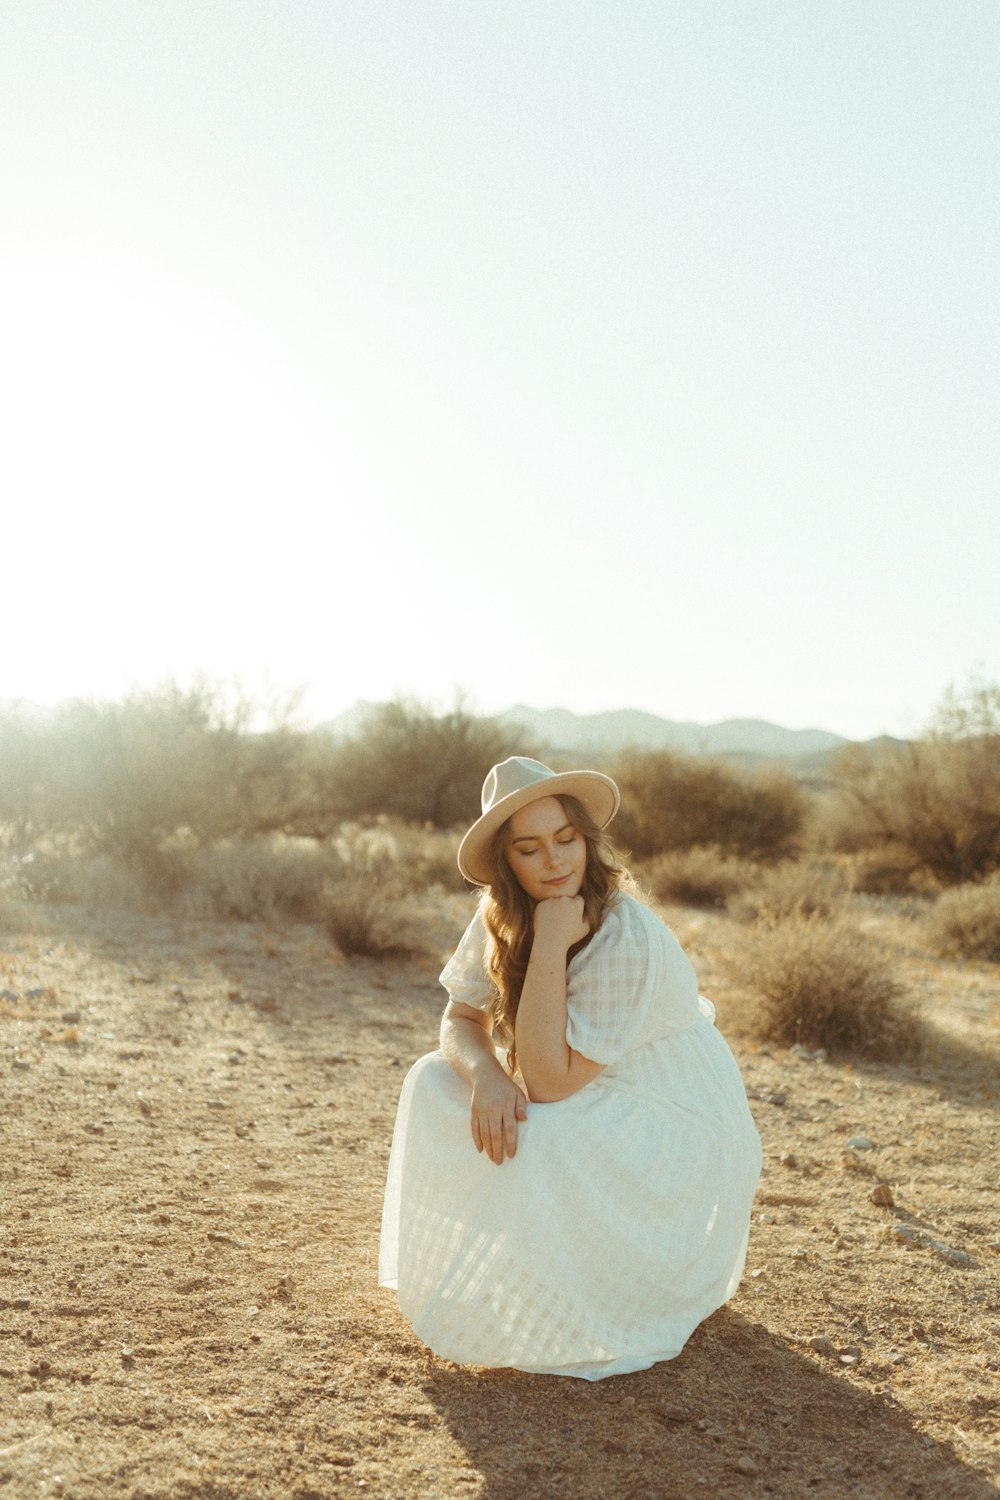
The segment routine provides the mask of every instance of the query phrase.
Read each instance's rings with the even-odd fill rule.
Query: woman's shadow
[[[727,1500],[731,1497],[819,1497],[829,1500],[996,1500],[998,1490],[947,1447],[919,1433],[887,1392],[867,1392],[731,1309],[722,1309],[695,1333],[680,1358],[643,1372],[596,1383],[494,1370],[472,1371],[435,1362],[424,1383],[427,1396],[486,1483],[480,1494],[490,1500],[524,1500],[525,1496],[577,1500],[627,1496],[627,1500]]]

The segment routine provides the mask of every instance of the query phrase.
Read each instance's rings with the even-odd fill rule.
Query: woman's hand
[[[533,929],[535,938],[568,949],[586,937],[590,931],[589,924],[584,916],[584,899],[580,896],[556,896],[539,901],[535,907],[533,917]]]
[[[527,1119],[526,1100],[522,1092],[497,1063],[494,1068],[484,1069],[477,1073],[472,1085],[472,1105],[471,1122],[473,1139],[478,1151],[485,1150],[491,1161],[498,1165],[507,1157],[512,1159],[516,1153],[517,1133],[517,1122]]]

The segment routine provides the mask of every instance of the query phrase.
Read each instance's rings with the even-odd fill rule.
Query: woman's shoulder
[[[661,944],[672,949],[681,949],[678,940],[662,918],[638,895],[623,889],[618,892],[609,905],[602,928],[606,924],[610,924],[609,936],[614,935],[626,940],[630,938]]]

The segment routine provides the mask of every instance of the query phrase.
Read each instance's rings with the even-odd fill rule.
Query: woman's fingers
[[[503,1088],[474,1089],[472,1109],[472,1134],[477,1150],[486,1152],[492,1162],[498,1165],[515,1155],[517,1142],[517,1121],[527,1119],[526,1101],[523,1092],[509,1079],[505,1079]]]
[[[503,1163],[505,1157],[513,1157],[516,1150],[516,1118],[514,1113],[506,1114],[498,1112],[473,1121],[473,1138],[479,1150],[485,1150],[491,1161],[498,1165]]]
[[[503,1143],[508,1157],[513,1158],[516,1152],[517,1130],[517,1124],[515,1115],[513,1111],[505,1119],[503,1134]]]

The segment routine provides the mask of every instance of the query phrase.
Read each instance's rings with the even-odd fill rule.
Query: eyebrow
[[[526,842],[539,842],[543,835],[525,835],[512,839],[512,844],[520,844]],[[568,822],[554,831],[552,837],[557,837],[568,829],[572,829],[574,825]]]

